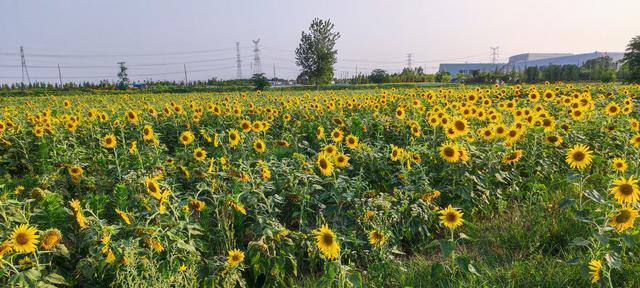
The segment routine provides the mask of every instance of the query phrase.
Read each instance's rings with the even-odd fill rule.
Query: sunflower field
[[[317,91],[275,91],[244,93],[121,94],[0,98],[0,287],[449,287],[569,286],[640,287],[640,226],[635,223],[640,207],[640,121],[638,85],[545,83],[537,85],[454,86],[425,88]]]

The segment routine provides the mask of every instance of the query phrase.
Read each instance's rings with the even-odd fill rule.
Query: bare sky
[[[474,0],[440,1],[400,0],[321,0],[317,1],[295,0],[262,1],[238,0],[220,1],[183,0],[0,0],[0,83],[21,81],[19,47],[24,45],[31,81],[57,81],[57,63],[62,66],[63,81],[98,80],[105,76],[114,79],[117,72],[117,62],[126,60],[132,80],[184,79],[182,63],[186,63],[190,80],[216,77],[226,79],[235,78],[235,42],[241,42],[242,73],[245,77],[251,73],[252,39],[261,38],[262,71],[272,78],[274,63],[278,77],[293,78],[297,75],[293,51],[297,46],[301,33],[315,17],[331,19],[342,36],[338,41],[338,62],[335,66],[335,76],[354,75],[357,64],[359,72],[367,73],[377,67],[396,73],[406,65],[406,53],[413,53],[413,66],[423,66],[430,72],[435,71],[440,62],[487,62],[490,58],[489,46],[499,46],[501,61],[514,54],[529,52],[563,52],[624,51],[626,44],[632,37],[640,34],[640,0],[537,0],[533,1],[499,0],[482,1]]]

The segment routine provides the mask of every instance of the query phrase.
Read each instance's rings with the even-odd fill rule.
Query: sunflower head
[[[235,267],[242,263],[244,260],[244,256],[245,258],[244,252],[241,251],[237,249],[233,249],[228,251],[228,254],[226,263],[231,267]]]
[[[369,232],[368,236],[369,242],[372,246],[377,247],[383,246],[386,241],[385,233],[381,231],[377,230],[373,230]]]
[[[572,167],[570,168],[576,168],[581,170],[587,167],[591,163],[592,159],[592,153],[586,145],[582,144],[576,144],[568,151],[566,157],[565,161]]]
[[[619,232],[622,232],[630,228],[634,225],[635,220],[638,216],[638,211],[630,207],[626,207],[628,208],[623,208],[619,209],[610,216],[610,221],[609,225]]]
[[[455,208],[453,208],[450,204],[448,207],[440,211],[440,223],[444,225],[448,228],[453,230],[454,229],[455,229],[463,224],[463,218],[462,220],[463,213],[457,210],[459,209]]]
[[[13,250],[14,250],[18,253],[31,253],[35,251],[37,247],[39,235],[37,235],[38,230],[34,227],[26,224],[21,224],[14,229],[10,237]]]
[[[44,232],[41,244],[41,248],[45,250],[49,250],[56,246],[60,241],[62,239],[62,235],[60,231],[57,229],[50,229]]]
[[[315,235],[316,241],[316,246],[321,252],[327,260],[332,260],[337,259],[340,253],[340,247],[335,233],[329,228],[326,223],[312,233]]]

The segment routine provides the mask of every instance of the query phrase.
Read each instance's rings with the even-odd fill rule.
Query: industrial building
[[[543,67],[551,65],[574,65],[581,66],[589,60],[607,56],[611,58],[614,62],[621,60],[624,56],[624,52],[596,52],[590,53],[577,54],[565,53],[528,53],[520,54],[509,57],[508,63],[442,63],[439,67],[439,72],[447,72],[454,77],[459,73],[466,74],[471,74],[475,72],[484,72],[500,70],[505,71],[510,71],[514,70],[519,71],[525,70],[528,67]]]

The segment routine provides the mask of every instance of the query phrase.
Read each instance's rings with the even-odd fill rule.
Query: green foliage
[[[338,51],[334,49],[336,42],[340,37],[340,32],[333,32],[334,24],[329,21],[316,18],[312,22],[309,28],[309,34],[303,31],[299,45],[295,52],[296,56],[296,65],[300,66],[303,70],[300,77],[307,79],[308,82],[315,85],[325,85],[330,84],[333,78],[333,66],[337,60],[336,56]]]
[[[261,74],[254,74],[251,79],[252,83],[256,90],[265,90],[265,89],[270,87],[271,85],[269,81],[264,75],[264,73],[259,73]]]
[[[623,61],[628,69],[628,73],[625,79],[631,82],[640,83],[640,36],[636,36],[628,43],[625,55]]]

